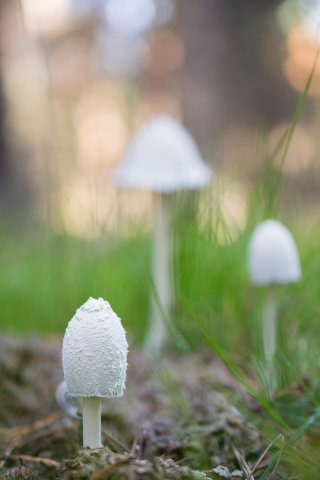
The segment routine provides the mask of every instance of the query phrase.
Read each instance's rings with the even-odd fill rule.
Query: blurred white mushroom
[[[297,282],[301,276],[300,262],[298,252],[293,237],[287,228],[277,220],[267,220],[257,225],[250,239],[248,261],[249,259],[249,270],[251,279],[254,284],[268,287],[268,296],[263,319],[263,343],[265,359],[267,365],[272,366],[276,349],[277,323],[277,314],[276,285]]]
[[[166,330],[164,321],[169,321],[172,302],[171,262],[170,233],[170,194],[176,191],[186,189],[198,189],[207,184],[211,176],[211,171],[203,161],[197,145],[187,130],[174,119],[166,115],[160,115],[145,123],[137,132],[128,148],[122,163],[116,172],[115,181],[121,187],[140,189],[148,189],[154,192],[154,242],[153,265],[153,280],[157,298],[153,298],[151,320],[146,342],[146,350],[154,354],[158,354],[166,340]]]
[[[301,278],[301,273],[299,257],[295,243],[291,234],[287,228],[277,220],[266,220],[257,226],[254,231],[250,242],[249,253],[249,265],[250,275],[253,283],[257,285],[268,285],[292,283],[297,281]]]
[[[101,298],[97,299],[90,298],[78,310],[67,326],[63,341],[62,355],[64,376],[67,388],[67,394],[71,397],[83,397],[83,445],[92,448],[101,448],[101,397],[118,397],[122,396],[125,386],[127,363],[127,351],[128,347],[125,332],[118,317],[113,311],[109,303]]]

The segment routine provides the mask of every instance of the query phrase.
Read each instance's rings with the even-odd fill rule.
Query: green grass
[[[66,323],[76,309],[89,295],[107,297],[136,339],[141,340],[147,322],[151,289],[151,240],[149,236],[136,234],[122,239],[104,239],[97,242],[86,242],[72,238],[45,234],[5,230],[0,235],[0,302],[1,306],[0,329],[27,332],[63,332]],[[246,261],[248,231],[244,232],[233,244],[219,246],[212,237],[189,226],[175,246],[175,277],[176,301],[174,313],[176,325],[192,346],[198,346],[201,334],[195,326],[193,319],[202,319],[221,344],[248,357],[252,348],[259,349],[259,321],[264,300],[264,290],[250,285],[247,274]],[[312,235],[305,238],[296,234],[302,261],[303,279],[299,284],[279,288],[280,314],[281,318],[280,327],[284,332],[282,342],[288,343],[286,349],[294,348],[285,332],[299,332],[300,337],[317,334],[320,291],[320,283],[314,280],[320,275],[320,263],[317,252],[320,236],[320,230],[315,230]]]
[[[0,329],[19,332],[62,333],[75,310],[90,296],[107,298],[124,322],[134,334],[136,340],[141,340],[144,332],[148,309],[149,243],[146,238],[136,237],[117,242],[112,239],[88,243],[72,238],[50,235],[43,233],[33,234],[15,231],[3,232],[0,238],[1,251],[0,256],[1,271],[0,276],[0,301],[2,313],[0,317]]]
[[[173,273],[176,296],[173,314],[172,344],[188,353],[204,346],[213,350],[262,407],[262,414],[255,417],[239,399],[233,399],[258,426],[270,441],[283,434],[285,441],[276,441],[272,448],[274,462],[261,478],[266,479],[279,460],[291,465],[301,480],[318,479],[320,463],[316,454],[320,437],[319,409],[320,405],[319,356],[320,334],[319,322],[320,314],[320,222],[306,232],[304,228],[304,211],[289,210],[281,201],[285,180],[282,169],[295,128],[302,117],[312,73],[301,96],[289,128],[273,152],[265,152],[265,133],[258,139],[257,150],[260,174],[249,195],[247,225],[235,240],[231,240],[225,219],[217,204],[209,223],[201,226],[195,221],[199,198],[195,195],[177,197],[176,208],[173,213],[174,227],[174,256]],[[0,234],[0,330],[22,333],[62,334],[68,321],[80,305],[90,296],[106,298],[122,319],[132,341],[142,342],[148,318],[150,295],[152,291],[151,274],[151,236],[137,231],[128,236],[117,238],[107,234],[97,241],[85,241],[40,230],[33,232],[3,225]],[[261,319],[265,296],[265,290],[249,284],[246,259],[249,236],[256,222],[271,216],[279,218],[292,230],[300,252],[303,276],[299,283],[278,288],[279,324],[277,357],[276,362],[278,390],[274,398],[269,398],[261,345]],[[228,241],[223,244],[218,240],[221,230]]]
[[[315,453],[320,437],[319,411],[320,407],[319,355],[320,273],[320,224],[307,233],[299,229],[300,219],[294,211],[286,222],[285,214],[279,215],[292,230],[297,242],[301,258],[303,277],[297,284],[280,287],[278,291],[279,303],[279,326],[277,360],[278,390],[274,399],[268,395],[268,381],[265,377],[261,343],[261,318],[265,297],[265,290],[250,285],[247,272],[247,247],[254,220],[249,216],[247,225],[236,240],[222,244],[217,241],[217,229],[226,228],[221,212],[217,209],[213,226],[205,225],[200,228],[190,214],[177,215],[190,208],[184,209],[185,198],[179,196],[174,214],[174,282],[176,294],[173,316],[174,330],[177,336],[172,337],[172,345],[176,343],[191,355],[192,349],[207,347],[222,359],[233,374],[262,407],[262,414],[255,416],[240,399],[234,397],[232,401],[244,410],[246,417],[260,428],[270,443],[282,432],[285,441],[276,441],[271,450],[274,461],[268,473],[280,462],[299,472],[299,479],[317,479],[320,463]],[[148,318],[151,283],[151,235],[136,232],[126,237],[117,238],[107,235],[97,241],[85,241],[40,230],[33,232],[3,226],[0,236],[0,330],[24,333],[62,334],[69,319],[88,296],[102,296],[109,300],[116,312],[121,316],[133,342],[142,342]],[[251,209],[255,218],[262,219],[266,213]],[[300,381],[300,393],[292,393],[291,386]],[[254,187],[251,198],[256,198],[258,186]],[[197,206],[197,197],[193,197],[193,203]]]

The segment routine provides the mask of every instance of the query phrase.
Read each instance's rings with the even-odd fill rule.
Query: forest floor
[[[260,407],[232,377],[222,363],[206,350],[188,355],[170,354],[163,360],[154,362],[137,348],[132,347],[129,356],[129,365],[126,391],[123,398],[103,401],[103,448],[95,450],[83,449],[81,445],[81,418],[72,417],[58,407],[55,396],[57,386],[62,380],[61,355],[61,338],[42,339],[38,338],[21,339],[4,335],[0,340],[0,479],[88,479],[92,480],[113,479],[117,480],[132,479],[142,480],[153,479],[261,479],[270,462],[269,453],[264,453],[269,444],[256,427],[249,423],[223,392],[231,391],[234,396],[242,399],[253,414],[260,415]],[[264,478],[291,478],[288,473],[281,473],[281,465]]]

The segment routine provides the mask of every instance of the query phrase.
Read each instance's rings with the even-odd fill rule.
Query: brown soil
[[[0,408],[1,436],[0,479],[111,479],[120,480],[229,478],[233,479],[260,478],[246,473],[246,468],[252,467],[265,448],[265,443],[255,428],[211,385],[215,382],[241,396],[245,395],[220,362],[207,352],[189,355],[172,355],[161,361],[153,362],[137,349],[132,348],[129,357],[129,367],[126,393],[122,399],[103,401],[103,441],[106,448],[95,450],[81,449],[81,419],[70,418],[65,412],[60,411],[55,399],[55,389],[62,379],[61,358],[61,339],[42,340],[38,338],[24,340],[5,336],[0,341]],[[266,458],[257,469],[266,469]]]

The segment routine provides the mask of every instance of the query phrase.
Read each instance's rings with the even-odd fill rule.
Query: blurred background
[[[246,234],[254,222],[272,213],[291,226],[313,273],[315,266],[310,248],[302,249],[309,238],[315,250],[318,241],[320,164],[318,160],[320,67],[316,60],[319,44],[320,2],[310,0],[137,0],[0,0],[0,327],[7,330],[61,332],[74,311],[90,295],[107,297],[137,340],[142,338],[149,307],[151,198],[149,192],[119,191],[112,182],[112,172],[119,163],[132,135],[141,123],[157,113],[169,113],[183,122],[195,138],[204,157],[215,173],[212,183],[198,199],[197,232],[181,229],[179,234],[188,240],[176,252],[176,315],[184,320],[196,314],[212,318],[212,324],[239,318],[246,322],[252,303],[245,268]],[[269,167],[281,172],[281,196],[275,189]],[[315,304],[305,322],[316,316],[320,308]],[[269,200],[256,196],[258,188]],[[313,68],[312,82],[307,83]]]

